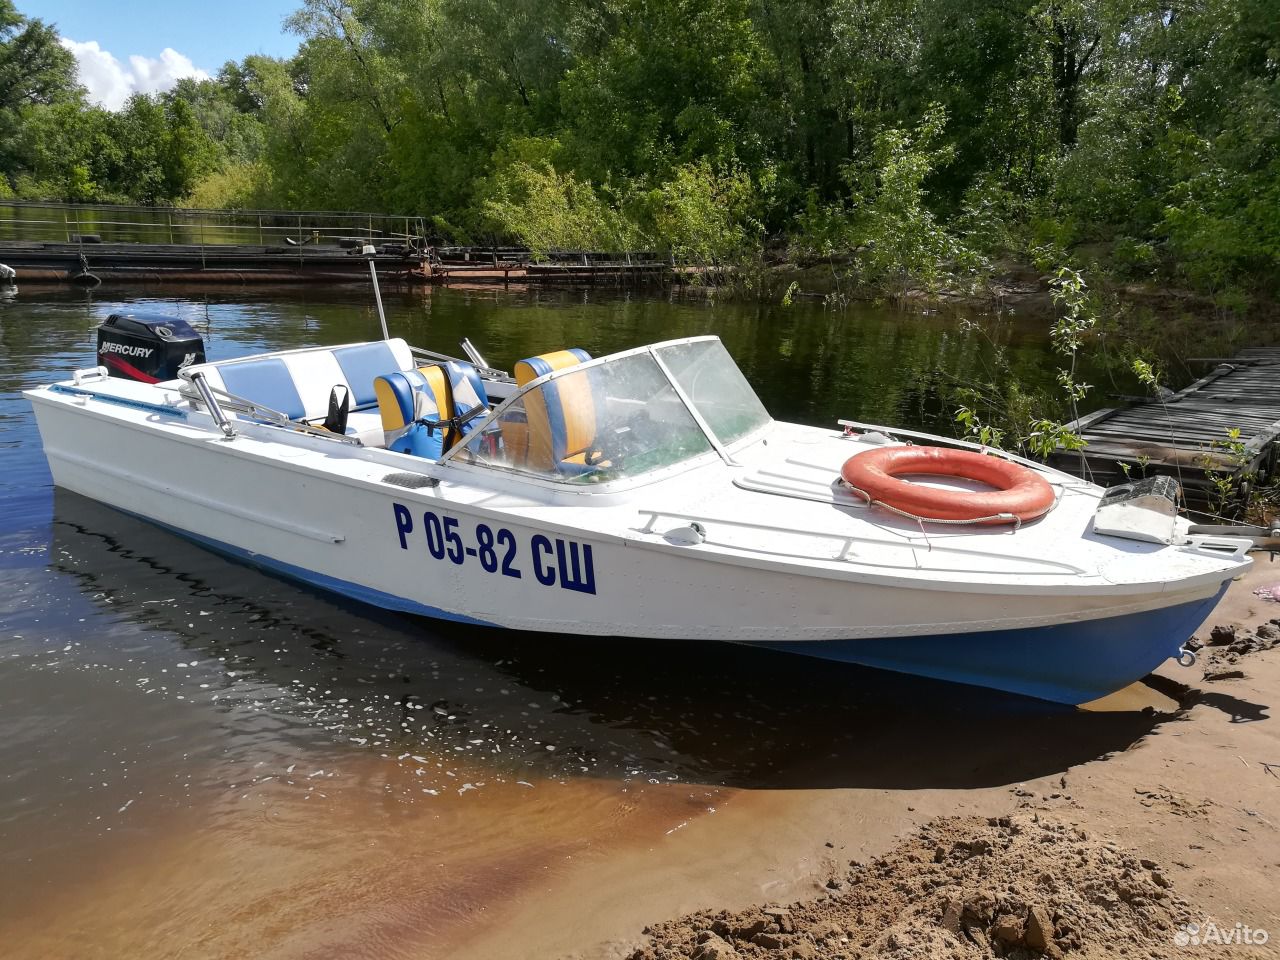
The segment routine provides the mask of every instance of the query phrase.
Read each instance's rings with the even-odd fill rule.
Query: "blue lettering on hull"
[[[534,534],[522,550],[516,534],[504,527],[494,528],[484,523],[477,523],[473,530],[466,530],[457,518],[429,510],[423,511],[418,524],[412,511],[402,503],[392,502],[396,534],[400,548],[406,551],[423,547],[431,558],[461,566],[473,560],[484,572],[522,580],[525,568],[531,570],[535,581],[541,585],[592,595],[597,593],[592,546],[575,540]]]

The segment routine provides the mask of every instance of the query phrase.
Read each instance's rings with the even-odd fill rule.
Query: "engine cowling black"
[[[117,313],[109,316],[97,329],[97,362],[106,368],[111,376],[151,383],[174,379],[183,367],[205,361],[204,340],[191,325],[180,318],[148,313]]]

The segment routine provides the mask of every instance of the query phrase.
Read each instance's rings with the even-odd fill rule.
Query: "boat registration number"
[[[540,585],[590,594],[597,593],[591,545],[564,538],[535,534],[524,543],[510,530],[481,523],[466,527],[455,517],[429,510],[423,512],[419,518],[405,505],[393,501],[395,523],[401,549],[410,550],[415,542],[434,559],[460,566],[475,564],[487,573],[523,580],[527,572]]]

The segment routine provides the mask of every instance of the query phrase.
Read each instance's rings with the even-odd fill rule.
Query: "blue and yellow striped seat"
[[[443,454],[446,429],[428,427],[414,421],[425,420],[436,421],[447,420],[453,416],[446,374],[440,366],[434,365],[400,373],[392,373],[375,378],[374,385],[388,450],[437,459]]]
[[[400,373],[392,373],[375,379],[374,386],[388,449],[438,460],[444,452],[479,425],[488,409],[487,394],[480,376],[471,364],[455,361]],[[455,425],[432,426],[419,421],[442,422],[456,419]]]
[[[585,462],[596,438],[596,418],[595,401],[586,375],[575,375],[550,381],[526,397],[527,438],[507,437],[508,425],[503,423],[504,439],[510,452],[519,440],[524,439],[525,461],[530,468],[567,473],[580,473],[592,468]],[[521,360],[513,368],[517,386],[522,387],[541,376],[571,367],[592,359],[585,350],[572,348]]]
[[[450,442],[455,443],[480,425],[489,408],[487,393],[479,373],[472,364],[460,361],[449,361],[441,365],[449,386],[449,396],[453,413],[460,423],[457,429],[458,435]]]

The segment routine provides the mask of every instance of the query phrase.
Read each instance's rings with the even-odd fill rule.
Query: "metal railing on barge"
[[[496,284],[519,283],[569,284],[679,282],[698,270],[658,251],[557,249],[538,250],[499,244],[463,246],[438,242],[421,216],[328,211],[227,210],[0,200],[0,258],[16,268],[22,281],[99,282],[103,279],[219,281],[344,280],[363,271],[350,256],[373,246],[378,271],[389,277],[429,283]]]
[[[328,211],[231,210],[125,205],[102,205],[0,200],[0,240],[11,241],[94,244],[104,242],[192,245],[285,244],[291,246],[318,245],[353,246],[362,244],[399,243],[408,246],[420,244],[427,231],[424,219],[418,216]]]

